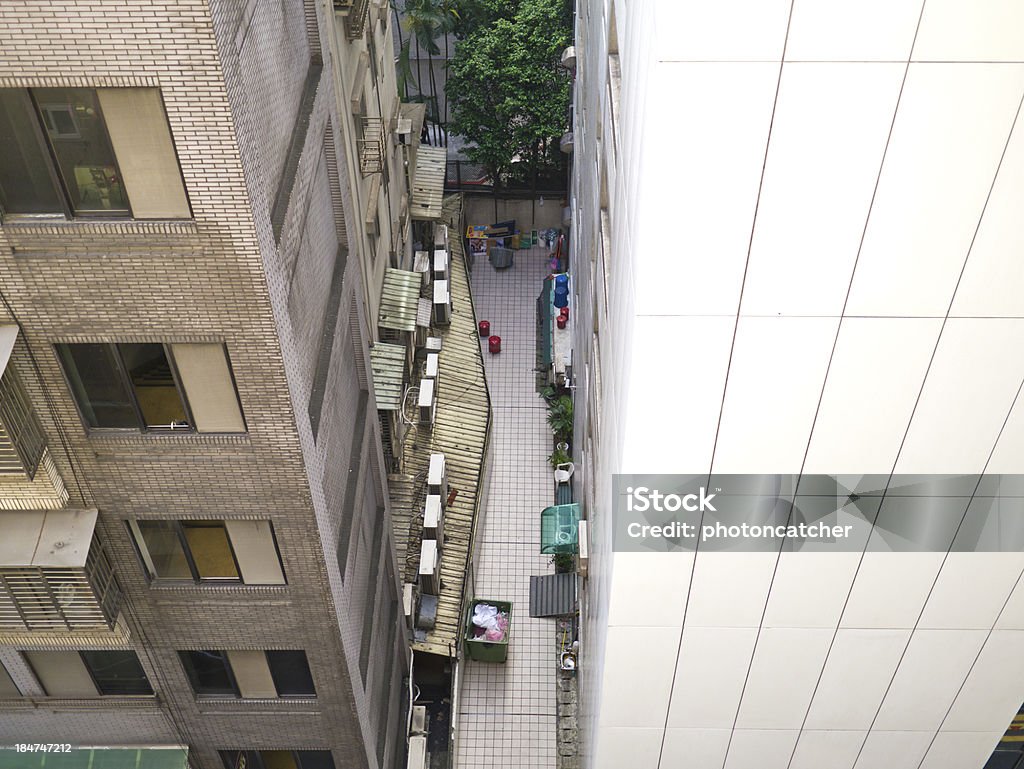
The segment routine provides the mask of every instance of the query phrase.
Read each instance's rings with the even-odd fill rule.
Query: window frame
[[[92,649],[88,650],[74,649],[41,649],[37,650],[22,650],[17,652],[47,698],[60,699],[81,699],[85,700],[110,697],[153,698],[157,696],[154,688],[145,669],[142,665],[137,653],[134,649]],[[96,693],[90,697],[75,697],[65,694],[53,694],[48,690],[44,681],[45,676],[41,676],[30,656],[31,651],[55,651],[78,655],[79,662],[89,678]],[[102,691],[94,671],[87,661],[83,653],[87,651],[103,653],[112,651],[132,654],[142,673],[150,693],[117,693],[107,694]],[[23,692],[21,696],[32,696]],[[15,681],[15,688],[21,689]]]
[[[120,342],[100,341],[98,342],[54,342],[54,352],[82,424],[87,434],[147,434],[168,435],[179,434],[194,435],[199,433],[186,391],[182,383],[173,354],[173,342]],[[71,348],[82,344],[104,345],[112,349],[116,375],[129,394],[138,424],[136,427],[114,427],[92,426],[85,414],[59,348]],[[188,422],[188,426],[174,427],[148,426],[137,395],[135,386],[120,348],[122,344],[160,344],[170,369],[172,381],[180,399]],[[237,398],[237,385],[232,372],[232,384]]]
[[[242,699],[237,680],[225,649],[193,649],[178,651],[178,656],[194,697],[201,700],[214,699]],[[229,683],[234,691],[233,695],[222,693],[201,693],[196,690],[195,682],[189,672],[189,667],[185,665],[186,654],[215,652],[221,655]]]
[[[101,650],[78,650],[79,656],[95,687],[100,696],[141,697],[150,697],[155,696],[155,691],[139,659],[138,655],[134,650],[114,649],[103,649]],[[129,653],[133,656],[137,665],[142,674],[147,686],[149,689],[149,693],[105,693],[101,687],[96,672],[86,659],[86,652],[103,653],[116,652]]]
[[[217,751],[224,769],[237,769],[237,759],[235,764],[229,763],[229,758],[227,754],[246,754],[246,769],[265,769],[265,763],[263,759],[262,752],[269,749],[223,749]],[[336,768],[339,765],[334,762],[333,752],[329,750],[303,750],[299,749],[280,751],[291,753],[294,764],[299,769],[313,769],[313,767],[306,767],[301,758],[302,753],[325,753],[330,759],[330,765]]]
[[[17,94],[17,106],[31,127],[31,137],[40,153],[40,160],[46,165],[45,172],[53,191],[56,205],[53,211],[20,212],[8,210],[0,201],[0,223],[59,222],[90,222],[105,221],[118,222],[193,221],[195,216],[189,191],[186,184],[177,138],[172,128],[163,89],[155,86],[55,85],[39,85],[32,87],[6,87],[2,90]],[[130,184],[126,183],[118,154],[101,101],[101,92],[113,90],[152,90],[156,92],[163,121],[166,127],[175,167],[179,175],[187,216],[172,215],[162,216],[138,215],[133,205],[129,188]],[[69,183],[66,179],[54,146],[46,127],[46,111],[37,91],[49,88],[73,88],[92,92],[96,114],[111,151],[112,165],[120,182],[126,209],[110,210],[75,211]]]
[[[124,183],[120,167],[100,101],[97,86],[40,86],[36,88],[27,88],[28,97],[33,109],[33,114],[37,128],[36,133],[37,139],[43,142],[43,150],[51,165],[50,174],[56,181],[58,192],[65,209],[64,214],[66,219],[100,219],[135,220],[127,187]],[[95,109],[112,156],[115,169],[121,185],[128,213],[101,211],[88,211],[78,212],[74,208],[68,187],[69,183],[64,177],[56,151],[46,129],[42,106],[35,92],[38,88],[72,88],[91,91],[95,102]]]
[[[317,698],[316,684],[309,661],[308,655],[305,650],[297,649],[288,649],[284,650],[274,649],[263,650],[263,652],[274,686],[278,693],[276,699],[313,699]],[[278,681],[279,676],[275,674],[275,670],[270,654],[274,652],[279,653],[301,653],[304,660],[306,669],[312,689],[311,693],[282,694]],[[284,672],[278,669],[278,673]]]
[[[236,585],[254,587],[266,587],[266,585],[248,585],[244,580],[234,544],[228,531],[225,519],[176,519],[138,518],[125,521],[132,542],[144,572],[150,584],[156,583],[184,585]],[[220,524],[224,530],[229,549],[238,577],[233,579],[220,577],[202,577],[200,573],[184,531],[183,523],[204,524]],[[151,569],[152,557],[139,525],[140,522],[147,523],[151,522],[166,523],[172,528],[185,557],[186,563],[192,575],[192,580],[172,577],[162,577],[156,574],[155,565]],[[272,539],[281,567],[282,575],[284,570],[273,522],[267,518]]]
[[[277,695],[273,698],[259,697],[244,697],[231,662],[230,649],[188,649],[178,651],[178,656],[194,697],[198,700],[226,700],[259,701],[268,699],[281,700],[313,700],[319,697],[306,651],[301,649],[277,650],[257,649],[263,656]],[[313,686],[313,692],[309,694],[281,694],[278,685],[268,653],[272,651],[278,651],[301,652],[305,660],[307,669],[310,674],[310,680]],[[229,682],[233,690],[234,694],[220,693],[202,693],[197,691],[193,679],[185,662],[186,656],[196,653],[218,653],[222,658]]]
[[[56,167],[56,161],[45,133],[45,127],[41,120],[38,108],[30,88],[21,88],[4,89],[16,92],[32,127],[32,133],[38,148],[46,161],[46,172],[61,207],[61,211],[29,213],[8,212],[0,199],[0,219],[5,222],[12,220],[17,221],[35,221],[42,220],[49,221],[66,220],[74,218],[67,193],[63,186],[63,181]]]

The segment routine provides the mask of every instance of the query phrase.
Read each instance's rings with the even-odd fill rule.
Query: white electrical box
[[[433,290],[433,309],[434,315],[433,320],[435,324],[442,325],[446,325],[450,323],[451,319],[451,306],[448,280],[435,280]]]
[[[406,618],[411,620],[415,610],[415,583],[408,582],[403,584],[403,613]]]
[[[443,549],[444,545],[443,526],[443,518],[444,514],[441,497],[439,495],[427,494],[424,512],[423,537],[436,540],[439,548]]]
[[[427,721],[426,706],[420,705],[414,705],[412,708],[412,714],[410,730],[410,735],[423,735],[427,734]]]
[[[588,521],[584,519],[578,522],[578,569],[581,577],[586,577],[589,565],[589,554]]]
[[[446,462],[444,453],[432,453],[429,459],[427,479],[428,494],[435,494],[441,496],[443,505],[447,494]]]
[[[435,596],[439,594],[440,582],[439,576],[440,570],[440,552],[437,541],[433,539],[424,539],[421,544],[419,575],[420,588],[422,593]]]
[[[447,249],[449,236],[447,225],[440,224],[440,225],[435,226],[434,233],[434,244],[436,248],[443,248]]]
[[[429,765],[427,750],[427,737],[424,735],[416,735],[409,738],[407,769],[428,769]]]
[[[425,379],[420,380],[419,396],[418,400],[419,416],[419,420],[421,424],[433,424],[436,410],[436,396],[435,379]]]
[[[424,346],[427,351],[438,352],[442,350],[442,339],[439,337],[428,337],[425,342]]]

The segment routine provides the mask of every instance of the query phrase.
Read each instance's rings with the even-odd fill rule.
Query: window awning
[[[19,331],[19,327],[14,324],[4,324],[0,326],[0,376],[5,372],[13,350]]]
[[[576,573],[557,573],[543,576],[530,576],[530,604],[529,613],[531,617],[545,617],[573,615],[576,610]]]
[[[380,342],[374,345],[370,350],[371,366],[373,373],[374,392],[378,410],[384,410],[388,411],[400,409],[404,379],[406,351],[403,346]]]
[[[415,174],[412,186],[412,196],[411,215],[414,220],[438,221],[440,219],[444,189],[447,155],[447,149],[443,147],[433,147],[421,145],[418,150],[415,163]]]
[[[382,328],[411,332],[415,330],[418,304],[423,277],[418,273],[389,268],[385,272],[380,302],[378,324]]]
[[[540,553],[545,554],[575,554],[578,549],[578,524],[580,517],[580,507],[578,503],[546,507],[541,514],[541,546]]]
[[[12,749],[0,749],[0,769],[78,769],[129,769],[188,769],[188,748],[183,746],[128,748],[102,748],[76,747],[69,753],[43,752],[32,752],[20,753]]]
[[[97,511],[93,509],[66,509],[45,511],[0,511],[0,528],[4,532],[0,542],[0,568],[21,567],[85,569],[97,519]]]

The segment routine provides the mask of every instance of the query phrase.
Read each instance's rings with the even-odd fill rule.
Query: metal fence
[[[445,190],[451,192],[475,193],[508,197],[530,198],[539,195],[565,195],[567,191],[567,172],[564,168],[531,172],[526,166],[515,167],[503,178],[500,186],[496,186],[481,164],[463,160],[449,160],[446,167]]]

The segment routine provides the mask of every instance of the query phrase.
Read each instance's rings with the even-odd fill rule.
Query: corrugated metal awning
[[[412,187],[412,196],[411,215],[414,220],[436,221],[440,219],[446,171],[447,149],[442,147],[420,146],[416,158],[415,175]]]
[[[418,273],[389,268],[385,272],[380,303],[378,323],[380,327],[404,331],[414,331],[416,326],[416,318],[422,278]]]
[[[404,382],[406,351],[403,346],[380,342],[371,347],[370,353],[374,390],[378,410],[398,410],[401,406],[402,393]]]
[[[545,617],[571,615],[575,613],[576,605],[576,573],[558,573],[558,574],[530,577],[530,602],[529,613],[531,617]]]
[[[41,752],[20,753],[13,750],[0,751],[0,769],[79,769],[84,766],[98,769],[105,767],[131,767],[135,769],[188,769],[188,748],[184,746],[146,748],[108,748],[76,747],[69,753]]]

